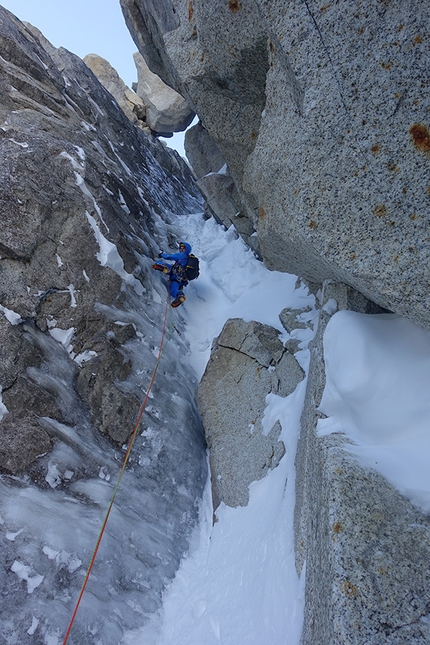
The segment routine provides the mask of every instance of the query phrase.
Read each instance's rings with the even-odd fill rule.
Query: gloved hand
[[[160,251],[158,254],[158,258],[161,258],[163,254],[163,251]]]

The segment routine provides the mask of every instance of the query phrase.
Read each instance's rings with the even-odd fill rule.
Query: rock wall
[[[211,211],[228,227],[233,223],[241,235],[257,250],[269,268],[293,273],[305,279],[321,300],[319,331],[312,345],[308,385],[298,448],[295,521],[297,570],[300,574],[306,560],[306,597],[302,645],[429,643],[428,625],[429,553],[429,521],[373,470],[361,468],[344,450],[341,435],[318,438],[315,430],[319,415],[317,408],[325,383],[322,337],[329,315],[322,307],[329,298],[335,298],[339,307],[370,313],[383,309],[401,314],[430,330],[428,217],[429,199],[429,5],[415,0],[407,4],[399,0],[326,3],[273,0],[230,0],[223,3],[200,0],[166,0],[155,2],[120,0],[124,14],[136,43],[151,69],[186,98],[199,116],[200,124],[188,138],[189,157]],[[256,400],[253,377],[254,361],[223,340],[243,324],[231,320],[215,345],[199,391],[199,403],[210,447],[215,506],[221,499],[233,505],[247,502],[234,468],[245,471],[255,454],[264,459],[265,449],[246,434],[245,400]],[[249,382],[241,389],[232,387],[242,368]],[[291,314],[284,311],[283,324],[291,324]],[[220,174],[220,158],[228,167]],[[234,417],[240,409],[244,420]]]
[[[317,334],[310,344],[311,358],[306,396],[301,422],[301,431],[296,459],[297,477],[296,484],[295,539],[296,564],[299,574],[306,561],[305,615],[302,637],[303,645],[371,644],[380,645],[423,644],[429,642],[428,605],[430,542],[429,538],[430,518],[422,514],[378,473],[370,468],[363,468],[343,449],[346,439],[338,433],[324,437],[317,436],[316,427],[321,414],[318,410],[325,384],[323,337],[330,315],[324,305],[333,298],[337,303],[338,310],[347,309],[367,313],[372,311],[368,303],[344,285],[328,284],[320,294],[320,310]]]
[[[248,218],[239,193],[223,156],[205,128],[199,123],[186,130],[184,141],[184,145],[187,156],[197,180],[196,183],[205,200],[205,213],[207,217],[213,216],[218,222],[227,228],[234,227],[248,245],[260,256],[257,238],[252,224]]]
[[[0,386],[0,526],[3,540],[0,552],[0,641],[23,645],[57,641],[67,628],[125,453],[124,444],[130,437],[155,365],[166,299],[166,289],[150,266],[159,249],[174,244],[178,216],[201,210],[201,198],[187,163],[150,134],[133,125],[83,61],[63,48],[55,49],[37,32],[0,7]],[[179,334],[168,343],[151,400],[138,433],[83,606],[74,626],[73,642],[119,644],[124,630],[140,626],[160,605],[165,583],[174,576],[198,515],[198,501],[206,480],[205,441],[195,403],[195,380],[184,359],[187,349]]]
[[[249,219],[256,231],[262,255],[269,268],[291,272],[317,284],[329,279],[346,283],[373,301],[429,328],[428,269],[429,138],[428,43],[429,6],[416,0],[406,4],[400,0],[327,4],[323,6],[315,1],[285,3],[281,0],[244,0],[221,3],[204,0],[164,0],[156,3],[139,0],[121,0],[124,15],[136,42],[151,69],[187,98],[226,160]]]

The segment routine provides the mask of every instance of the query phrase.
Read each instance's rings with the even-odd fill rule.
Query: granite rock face
[[[188,99],[225,159],[252,224],[256,228],[262,256],[270,268],[294,273],[316,284],[328,279],[348,284],[374,302],[430,328],[429,315],[428,209],[430,197],[428,179],[430,156],[428,111],[430,97],[428,39],[429,7],[428,3],[372,0],[322,6],[314,1],[301,3],[278,0],[245,0],[221,3],[204,0],[145,2],[141,0],[121,0],[123,11],[135,41],[152,70]]]
[[[205,200],[205,213],[207,217],[212,216],[221,224],[227,228],[233,226],[251,248],[259,255],[258,240],[255,234],[255,228],[247,216],[246,210],[241,202],[241,198],[227,165],[217,146],[204,127],[199,123],[187,130],[185,134],[184,143],[186,154],[197,180],[197,185]]]
[[[296,461],[295,553],[298,573],[306,562],[305,612],[302,639],[304,645],[362,644],[389,645],[415,644],[422,645],[430,641],[428,594],[430,586],[430,519],[417,509],[373,469],[363,467],[344,449],[347,439],[339,433],[321,437],[317,435],[316,427],[321,414],[318,410],[325,384],[323,337],[330,315],[324,307],[328,301],[335,300],[339,310],[347,309],[368,313],[368,303],[356,297],[347,285],[326,285],[321,297],[318,331],[310,346],[311,360]]]
[[[2,224],[0,240],[2,282],[1,307],[15,314],[18,321],[27,321],[18,331],[9,323],[1,325],[4,333],[2,377],[3,399],[11,415],[22,408],[22,400],[38,399],[32,391],[41,385],[28,378],[29,365],[38,370],[43,361],[37,337],[38,330],[53,336],[64,333],[63,346],[75,356],[89,357],[84,372],[94,363],[105,363],[110,367],[97,372],[101,387],[128,378],[127,357],[118,352],[114,360],[107,335],[115,326],[104,321],[105,316],[94,309],[96,305],[120,305],[126,295],[122,287],[122,279],[139,296],[145,292],[145,274],[139,266],[135,248],[128,241],[137,229],[147,233],[146,249],[151,249],[149,203],[141,201],[148,174],[158,174],[161,194],[170,188],[162,186],[166,177],[154,156],[164,159],[169,172],[175,172],[197,196],[188,167],[175,158],[173,163],[157,140],[136,131],[80,59],[60,48],[49,56],[29,30],[10,19],[3,22],[1,44],[3,101],[0,106],[2,120],[0,173],[3,187],[0,197]],[[130,416],[136,413],[137,400],[131,395],[118,395],[128,404],[115,406],[120,413],[106,423],[97,423],[99,429],[120,441],[125,440],[128,431],[119,432],[119,427],[130,427]],[[102,257],[104,244],[114,243],[119,252],[116,272],[110,268],[108,259]],[[191,197],[182,187],[177,194],[184,204]],[[24,339],[30,335],[29,321],[36,326],[30,346]],[[133,187],[133,177],[140,175],[141,186]],[[98,403],[90,407],[98,419]],[[127,161],[120,159],[127,146]],[[77,371],[77,364],[72,362],[70,369]],[[70,340],[64,340],[71,329]],[[13,394],[19,388],[20,396]]]
[[[152,73],[140,53],[135,53],[134,58],[138,75],[138,79],[136,87],[136,93],[143,101],[146,107],[146,120],[149,127],[155,132],[159,134],[169,134],[184,131],[190,124],[194,118],[195,114],[186,101],[181,95],[163,82],[157,75]]]
[[[116,100],[132,123],[143,128],[148,127],[146,124],[146,108],[144,103],[140,97],[127,86],[110,63],[101,57],[95,54],[88,54],[83,60],[100,82]]]
[[[285,452],[284,444],[277,440],[281,429],[278,422],[267,432],[263,431],[262,420],[266,404],[266,396],[271,392],[284,397],[293,392],[304,375],[294,356],[285,350],[278,337],[278,331],[271,327],[255,322],[246,323],[240,319],[229,319],[214,344],[210,359],[198,388],[197,398],[210,453],[213,504],[215,511],[221,502],[233,507],[246,505],[249,500],[249,484],[264,477],[269,470],[276,467]]]
[[[66,50],[52,47],[37,30],[25,25],[0,6],[0,513],[3,538],[0,553],[0,641],[25,645],[57,641],[66,630],[124,455],[155,365],[167,290],[150,266],[159,249],[175,243],[179,217],[202,210],[201,197],[189,167],[176,152],[168,150],[155,136],[133,125],[118,104],[81,59]],[[206,481],[205,443],[194,395],[196,381],[183,358],[188,349],[178,333],[164,353],[169,368],[160,371],[128,463],[105,540],[88,587],[91,591],[74,627],[73,642],[119,644],[125,629],[139,628],[160,605],[165,582],[173,578],[198,515],[197,503]],[[174,419],[174,439],[169,429]]]

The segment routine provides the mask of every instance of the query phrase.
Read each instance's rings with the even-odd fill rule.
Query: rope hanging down
[[[167,322],[167,316],[169,309],[169,294],[167,297],[163,323],[161,339],[156,364],[154,368],[149,386],[139,412],[134,429],[129,442],[128,446],[116,484],[101,528],[82,586],[65,636],[62,645],[66,645],[86,587],[98,552],[105,529],[110,515],[119,486],[135,440],[142,416],[146,406],[155,378],[164,348],[163,346]]]

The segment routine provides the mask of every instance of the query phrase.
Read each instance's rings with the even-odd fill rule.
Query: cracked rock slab
[[[210,451],[210,461],[214,510],[222,502],[233,507],[246,505],[249,500],[249,484],[266,476],[267,471],[276,467],[285,452],[284,444],[279,439],[281,428],[278,421],[266,436],[263,430],[262,421],[266,404],[266,397],[270,392],[284,397],[293,392],[303,377],[303,373],[295,358],[283,346],[278,337],[278,331],[272,327],[252,321],[248,323],[240,319],[230,319],[225,325],[212,350],[212,354],[197,393],[199,409],[205,429],[206,438]]]

